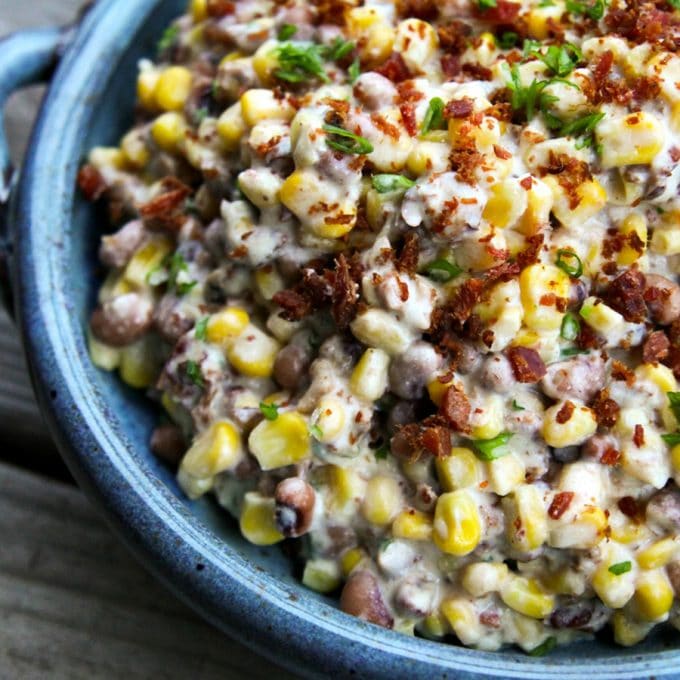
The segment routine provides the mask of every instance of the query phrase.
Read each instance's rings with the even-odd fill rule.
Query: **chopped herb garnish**
[[[416,182],[402,175],[394,174],[379,174],[372,177],[372,184],[374,189],[379,193],[387,193],[395,191],[409,189],[415,185]]]
[[[288,40],[296,34],[297,30],[297,26],[290,24],[283,24],[279,29],[277,36],[278,40],[283,42]]]
[[[579,278],[583,273],[583,265],[579,256],[573,251],[566,249],[559,249],[557,252],[557,256],[556,265],[572,278]]]
[[[314,425],[310,427],[310,432],[313,437],[318,440],[322,439],[324,435],[322,430],[318,425]]]
[[[515,411],[522,411],[526,408],[518,404],[516,400],[513,400],[512,405],[512,409]]]
[[[175,44],[180,34],[180,28],[176,25],[172,25],[167,28],[162,35],[162,36],[157,45],[157,50],[159,54],[161,54],[172,48]]]
[[[207,107],[201,107],[194,112],[194,120],[196,125],[198,126],[209,116],[209,111]]]
[[[515,32],[507,31],[502,34],[498,40],[499,46],[503,49],[512,49],[518,44],[520,35]]]
[[[539,50],[542,44],[541,42],[536,40],[530,39],[525,39],[523,43],[523,53],[524,57],[528,57],[532,55],[535,51]]]
[[[542,643],[538,646],[528,652],[528,656],[540,657],[544,656],[548,654],[556,647],[557,641],[554,636],[550,636]]]
[[[672,412],[679,424],[680,422],[680,392],[667,392],[667,394]]]
[[[168,272],[168,287],[180,295],[184,295],[191,291],[199,282],[190,280],[186,275],[188,268],[186,261],[180,252],[175,252],[170,257],[166,265]]]
[[[481,460],[490,461],[507,455],[510,452],[504,448],[508,441],[512,438],[513,434],[508,432],[504,432],[491,439],[483,440],[473,440],[472,443],[476,454]]]
[[[668,445],[673,446],[680,444],[680,432],[673,432],[675,433],[662,434],[661,437]]]
[[[358,58],[353,61],[353,62],[348,69],[348,78],[350,84],[354,84],[361,74],[360,66],[360,62]]]
[[[278,413],[279,407],[275,404],[268,404],[262,401],[259,405],[259,409],[264,416],[267,421],[273,421],[277,419],[279,414]]]
[[[545,52],[541,52],[536,48],[529,53],[539,59],[550,69],[551,73],[558,77],[565,77],[572,72],[579,62],[583,61],[583,55],[580,49],[575,45],[571,43],[564,43],[562,46],[550,45]]]
[[[438,97],[435,97],[431,99],[422,124],[421,131],[423,135],[427,134],[430,130],[439,129],[443,129],[445,121],[443,116],[445,105],[442,99]]]
[[[563,348],[560,353],[562,357],[568,357],[588,353],[588,350],[583,349],[576,347],[569,347],[567,348]]]
[[[322,55],[330,61],[338,61],[353,51],[356,44],[352,41],[346,41],[340,37],[337,37],[331,45],[322,48]]]
[[[186,374],[189,378],[197,387],[202,388],[204,387],[204,383],[202,374],[199,366],[196,362],[192,360],[188,360],[185,365]]]
[[[593,113],[581,117],[567,123],[563,124],[559,131],[559,136],[580,136],[583,138],[576,144],[576,148],[579,149],[592,146],[594,142],[594,131],[597,125],[604,117],[605,113]]]
[[[478,5],[479,9],[483,12],[489,9],[497,7],[497,0],[478,0]]]
[[[579,1],[580,0],[567,0],[566,5],[567,12],[584,15],[595,21],[599,21],[603,18],[607,4],[605,0],[595,0],[594,4],[590,5]]]
[[[626,561],[618,563],[611,565],[608,569],[608,571],[613,574],[618,576],[628,572],[632,570],[632,565],[631,561]]]
[[[195,328],[195,336],[197,340],[204,341],[207,339],[207,328],[210,317],[207,316],[202,318],[196,323]]]
[[[551,0],[541,0],[541,1],[538,6],[542,8],[545,7],[551,7],[555,5],[555,3]]]
[[[441,282],[447,282],[460,275],[463,271],[463,269],[457,265],[445,259],[437,259],[427,265],[424,270],[427,275],[431,278]]]
[[[327,124],[323,126],[323,130],[331,135],[326,138],[326,144],[333,149],[344,153],[361,155],[370,153],[374,150],[372,144],[366,139],[349,131],[337,126]],[[351,141],[344,141],[345,139]]]
[[[563,339],[570,341],[576,340],[580,333],[580,323],[577,317],[571,312],[567,312],[563,318],[561,326],[560,334]]]
[[[278,59],[279,67],[273,73],[278,79],[293,83],[305,82],[312,77],[316,77],[327,83],[331,81],[323,67],[320,46],[312,44],[303,45],[290,43],[285,43],[274,49]]]
[[[375,450],[374,454],[376,459],[381,460],[386,459],[390,451],[388,446],[384,445]]]
[[[668,0],[669,4],[676,9],[680,9],[680,0]]]

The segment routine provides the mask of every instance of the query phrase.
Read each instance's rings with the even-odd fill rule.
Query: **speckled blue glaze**
[[[339,612],[334,602],[300,587],[289,563],[276,548],[266,550],[245,544],[235,524],[209,500],[192,503],[183,498],[170,472],[151,457],[146,443],[156,414],[142,396],[127,389],[114,377],[94,369],[87,356],[84,331],[100,274],[95,257],[97,240],[106,226],[104,218],[74,192],[77,167],[90,145],[115,143],[130,122],[137,59],[151,53],[164,26],[183,9],[184,0],[101,0],[88,15],[55,76],[34,133],[28,157],[15,196],[9,239],[14,243],[13,275],[16,309],[38,397],[47,420],[68,465],[84,489],[139,558],[178,595],[216,625],[272,660],[308,677],[434,678],[594,678],[680,677],[679,634],[666,631],[630,651],[602,643],[581,643],[556,651],[547,658],[533,659],[516,652],[484,653],[407,637],[359,621]],[[56,44],[55,33],[39,33],[22,37],[23,58],[0,49],[0,104],[3,98],[2,82],[8,87],[34,80],[50,62],[45,40]]]

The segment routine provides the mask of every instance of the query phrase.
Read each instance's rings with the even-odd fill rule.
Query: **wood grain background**
[[[57,454],[36,408],[16,334],[7,316],[0,309],[0,679],[144,679],[293,678],[203,622],[141,568],[115,538],[75,486]],[[0,36],[21,28],[67,23],[75,16],[81,0],[0,0]],[[8,109],[7,128],[14,159],[19,164],[42,93],[41,87],[15,95]]]

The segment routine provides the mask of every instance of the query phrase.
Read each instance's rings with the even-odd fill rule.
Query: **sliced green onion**
[[[503,49],[512,49],[518,44],[519,40],[519,34],[515,32],[511,31],[507,31],[502,34],[498,40],[499,46]]]
[[[191,360],[186,361],[186,374],[195,385],[200,388],[204,388],[204,383],[202,373],[199,366],[196,361]]]
[[[580,323],[577,317],[572,312],[567,312],[563,318],[561,326],[560,334],[563,339],[570,341],[576,340],[580,333]]]
[[[491,439],[483,440],[474,440],[472,441],[477,457],[485,461],[491,461],[506,455],[510,452],[503,447],[513,437],[513,433],[504,432]]]
[[[549,636],[545,641],[535,648],[529,651],[527,655],[535,657],[540,657],[544,656],[548,654],[556,647],[557,641],[554,636]]]
[[[632,570],[632,565],[631,561],[626,561],[618,563],[611,565],[608,569],[608,571],[613,574],[618,576],[628,572]]]
[[[286,41],[293,37],[297,31],[297,26],[290,24],[283,24],[280,28],[278,32],[277,37],[279,41]]]
[[[323,435],[323,431],[318,425],[314,425],[310,427],[310,432],[313,437],[317,440],[319,440],[323,438],[324,434]]]
[[[672,412],[679,424],[680,422],[680,392],[667,392],[667,394]]]
[[[605,113],[593,113],[578,118],[562,126],[560,130],[560,136],[574,136],[589,135],[593,133],[596,126],[604,117]]]
[[[478,5],[479,9],[483,12],[489,9],[497,7],[497,0],[478,0]]]
[[[326,142],[329,147],[333,149],[344,153],[362,155],[371,153],[373,150],[373,146],[367,139],[335,125],[325,124],[322,129],[331,135],[344,139],[351,140],[347,142],[327,137]]]
[[[180,33],[180,28],[176,25],[172,25],[165,30],[157,45],[157,50],[159,54],[164,52],[174,46]]]
[[[583,273],[583,265],[579,256],[573,251],[566,249],[559,249],[557,252],[556,266],[561,269],[572,278],[579,278]],[[572,259],[574,262],[570,264],[567,260]]]
[[[668,445],[673,446],[680,444],[680,432],[673,432],[675,433],[662,434],[661,437]]]
[[[444,124],[444,116],[443,116],[445,105],[442,99],[438,97],[435,97],[430,100],[421,128],[421,132],[424,136],[431,130],[443,128]]]
[[[374,454],[376,459],[381,460],[386,459],[390,453],[389,446],[384,445],[375,450]]]
[[[289,43],[285,43],[274,49],[280,67],[274,71],[274,75],[281,80],[293,83],[305,82],[312,77],[317,77],[327,83],[331,81],[323,67],[320,46],[312,44],[304,45]]]
[[[522,411],[526,408],[518,404],[516,400],[513,400],[512,405],[513,410],[516,411]]]
[[[208,322],[210,317],[206,316],[201,319],[196,323],[195,328],[195,336],[197,340],[204,341],[207,339],[207,330]]]
[[[588,353],[588,350],[575,347],[569,347],[567,348],[563,348],[560,353],[562,357],[568,357]]]
[[[262,402],[259,404],[259,408],[265,419],[269,421],[273,421],[277,419],[279,414],[278,415],[279,407],[275,404],[269,404]]]
[[[355,47],[355,43],[352,41],[346,41],[338,36],[330,46],[322,48],[323,57],[331,61],[338,61],[350,53]]]
[[[358,58],[353,61],[353,62],[348,69],[348,78],[350,84],[354,84],[361,74],[360,63]]]
[[[437,259],[427,265],[424,270],[427,275],[431,278],[441,282],[447,282],[460,275],[463,271],[463,269],[454,263],[452,263],[445,259]]]
[[[402,175],[394,174],[380,174],[372,176],[372,187],[379,193],[387,193],[399,190],[405,190],[414,186],[416,182]]]

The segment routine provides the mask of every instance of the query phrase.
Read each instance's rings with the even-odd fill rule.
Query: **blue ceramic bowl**
[[[56,441],[78,482],[144,564],[207,619],[270,659],[309,677],[440,678],[520,677],[525,678],[627,678],[657,676],[680,677],[674,668],[680,661],[677,633],[664,632],[633,649],[621,649],[605,642],[581,643],[556,651],[547,658],[533,659],[517,652],[484,653],[400,635],[354,619],[339,611],[334,601],[305,590],[293,576],[290,564],[276,548],[264,550],[245,543],[233,522],[209,500],[192,503],[182,496],[171,473],[150,455],[147,442],[156,414],[144,398],[93,367],[87,355],[84,331],[97,286],[96,246],[106,221],[74,191],[76,172],[91,145],[115,143],[131,121],[137,60],[152,53],[165,24],[182,11],[185,0],[101,0],[67,38],[69,42],[45,100],[21,175],[14,189],[9,217],[0,208],[0,220],[10,223],[3,250],[8,251],[16,311],[39,401]],[[45,77],[65,36],[56,29],[15,35],[0,45],[0,106],[14,88]],[[0,164],[7,167],[6,146],[0,137]],[[0,181],[0,204],[6,197],[7,182]]]

